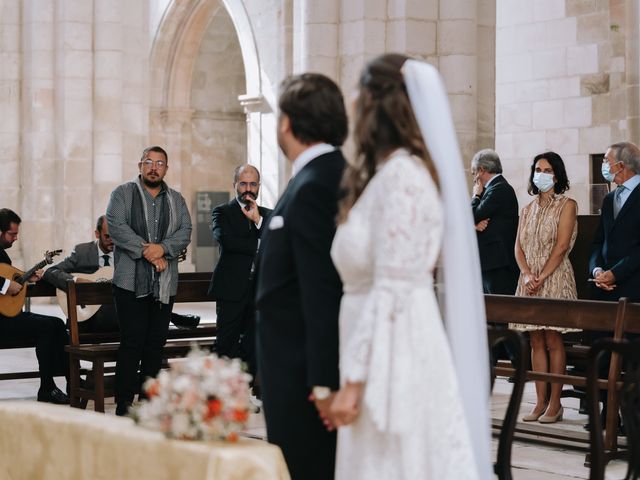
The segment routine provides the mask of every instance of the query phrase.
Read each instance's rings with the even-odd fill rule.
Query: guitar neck
[[[30,277],[39,269],[43,268],[48,263],[45,259],[35,265],[21,276],[16,279],[15,281],[20,284],[23,285],[27,282]]]

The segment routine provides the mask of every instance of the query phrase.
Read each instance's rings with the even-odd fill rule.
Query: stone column
[[[478,61],[477,114],[477,134],[476,149],[489,148],[495,148],[495,114],[496,92],[496,0],[478,0],[477,49]]]
[[[92,200],[93,158],[93,74],[94,70],[93,47],[93,34],[94,2],[89,0],[56,0],[55,6],[55,133],[57,166],[61,169],[57,186],[59,194],[54,221],[65,227],[57,231],[63,240],[63,247],[68,250],[77,243],[87,241],[93,229],[94,218]],[[48,3],[38,1],[39,8]],[[26,190],[35,191],[31,185]],[[40,161],[34,157],[31,161]]]
[[[23,219],[23,235],[20,243],[25,259],[25,269],[40,259],[44,249],[57,249],[63,246],[64,239],[56,230],[56,214],[60,207],[58,189],[59,182],[63,180],[60,169],[60,160],[56,154],[54,104],[55,66],[54,7],[51,2],[35,1],[23,2],[23,88],[24,96],[22,100],[22,200],[19,213]]]
[[[275,117],[262,96],[254,96],[240,95],[239,100],[246,116],[247,140],[247,162],[254,165],[261,171],[261,186],[259,203],[270,207],[274,206],[284,185],[279,184],[278,179],[288,179],[290,172],[279,172],[279,164],[272,159],[278,156],[277,145],[275,151],[269,151],[265,140],[266,134],[265,127],[276,128],[273,120]]]
[[[637,0],[627,0],[626,5],[626,90],[627,101],[626,104],[627,108],[626,112],[627,122],[627,140],[631,141],[637,144],[640,143],[640,39],[639,31],[640,29],[640,8]]]
[[[123,60],[124,32],[123,18],[129,15],[129,8],[125,13],[123,0],[113,0],[107,3],[99,1],[95,2],[94,19],[94,59],[95,63],[94,78],[94,120],[93,139],[94,149],[93,164],[94,202],[92,214],[94,218],[105,213],[110,193],[117,184],[121,183],[123,175],[122,169],[123,153],[123,112],[122,105],[124,69]],[[126,77],[130,76],[133,72],[127,72]]]
[[[609,69],[610,73],[610,111],[611,143],[628,140],[627,127],[627,107],[629,100],[627,96],[627,73],[630,66],[627,62],[629,59],[626,41],[627,29],[633,20],[626,18],[627,12],[627,0],[609,0],[609,34],[611,57]]]
[[[306,71],[320,72],[336,80],[338,79],[338,64],[337,60],[339,36],[338,30],[339,18],[338,0],[328,0],[321,2],[313,0],[298,0],[295,5],[294,16],[294,38],[293,47],[294,61],[293,68],[295,73]]]
[[[477,19],[477,2],[473,0],[440,0],[440,7],[438,29],[438,59],[440,72],[444,79],[450,102],[465,167],[477,149],[478,132],[477,128],[478,112],[478,68],[477,45],[478,36]]]
[[[120,169],[122,176],[121,180],[130,180],[138,171],[137,164],[143,149],[151,144],[149,140],[150,120],[149,104],[150,100],[149,85],[149,54],[150,50],[149,27],[149,1],[138,1],[118,0],[123,3],[122,26],[122,61],[123,69],[121,107],[121,129],[120,134],[122,139],[121,158],[122,165]]]
[[[339,53],[340,57],[339,74],[339,83],[342,87],[347,101],[347,103],[355,91],[362,67],[368,59],[385,52],[386,44],[387,0],[353,0],[341,2],[340,19],[340,36]]]
[[[0,208],[10,208],[17,211],[21,208],[20,197],[21,170],[20,165],[20,136],[22,120],[20,86],[23,74],[21,67],[28,60],[21,58],[21,43],[27,41],[26,34],[22,33],[21,17],[27,14],[21,13],[23,4],[21,0],[6,0],[0,3],[0,31],[3,42],[0,57],[2,64],[0,71],[0,124],[0,162],[2,166],[3,173],[0,177],[0,197],[2,201]],[[24,91],[22,95],[27,96],[30,92]],[[45,37],[47,33],[40,34]]]

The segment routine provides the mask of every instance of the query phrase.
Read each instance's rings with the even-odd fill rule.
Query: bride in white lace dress
[[[338,227],[331,253],[344,285],[340,314],[340,361],[341,387],[333,402],[331,420],[339,427],[336,468],[336,480],[414,479],[455,480],[484,478],[479,472],[459,390],[454,361],[441,317],[433,286],[434,267],[441,251],[445,219],[435,168],[424,145],[409,102],[400,69],[407,57],[389,54],[373,60],[362,74],[356,109],[355,142],[358,149],[357,161],[346,171],[343,183],[347,194],[341,204]]]

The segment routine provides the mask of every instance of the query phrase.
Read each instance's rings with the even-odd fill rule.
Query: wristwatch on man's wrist
[[[315,400],[324,400],[328,398],[331,394],[331,390],[329,387],[323,386],[313,386],[312,391],[313,396]]]

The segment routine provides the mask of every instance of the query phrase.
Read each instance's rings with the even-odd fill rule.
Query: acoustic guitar
[[[24,287],[15,295],[0,295],[0,314],[6,317],[14,317],[20,313],[24,304],[27,290],[26,285],[29,278],[38,270],[49,264],[53,263],[53,257],[60,254],[63,250],[54,250],[45,252],[43,260],[32,267],[29,271],[24,272],[8,264],[0,263],[0,276],[15,281]]]
[[[109,266],[99,268],[96,272],[90,274],[86,273],[71,273],[72,277],[82,279],[97,283],[111,282],[113,277],[113,267]],[[99,309],[102,305],[77,305],[77,316],[78,322],[84,322],[93,316]],[[65,291],[57,289],[56,292],[57,301],[65,316],[68,317],[67,296]]]

